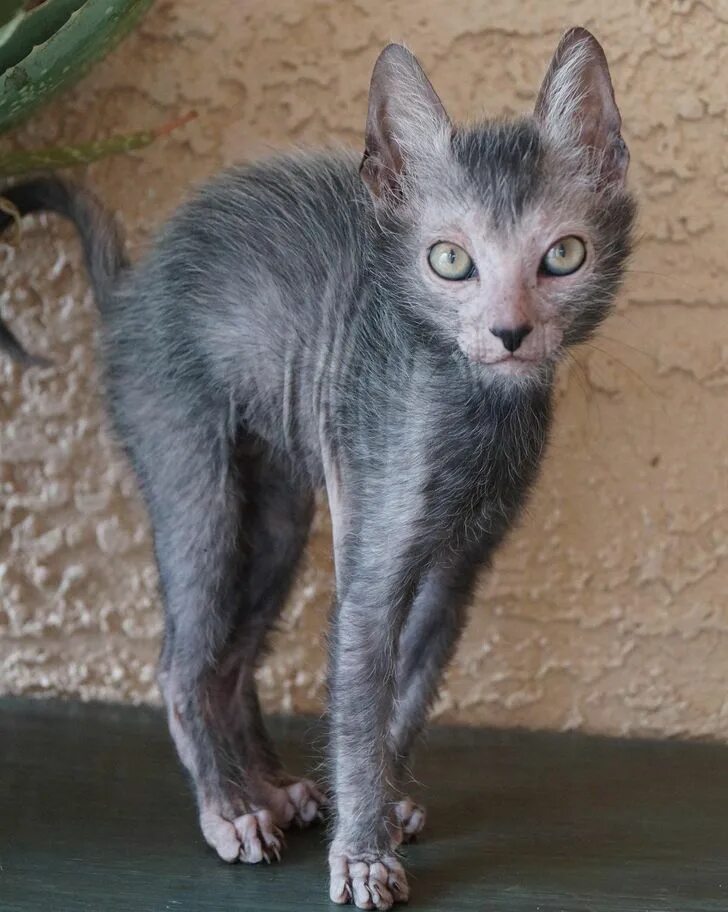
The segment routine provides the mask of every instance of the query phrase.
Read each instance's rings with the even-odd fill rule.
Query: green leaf
[[[29,12],[22,13],[11,35],[0,46],[0,73],[19,63],[30,54],[33,48],[46,42],[61,28],[75,10],[83,6],[86,0],[46,0],[46,2]]]
[[[12,20],[21,9],[23,5],[23,0],[0,0],[0,26],[3,26]]]
[[[53,34],[34,46],[19,60],[0,76],[0,133],[15,124],[56,92],[70,84],[83,74],[92,62],[102,56],[124,35],[151,4],[152,0],[88,0],[73,11]],[[78,6],[77,0],[48,0],[27,15],[27,19],[43,14],[57,21],[70,6]],[[10,48],[23,22],[5,45]],[[36,35],[42,34],[41,22],[38,18]]]

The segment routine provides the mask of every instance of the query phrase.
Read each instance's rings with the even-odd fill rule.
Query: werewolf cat
[[[512,526],[535,479],[547,440],[555,368],[567,348],[591,335],[610,310],[628,258],[635,203],[624,185],[629,158],[604,53],[592,35],[577,27],[562,37],[531,115],[512,120],[455,125],[413,55],[398,44],[385,47],[373,70],[363,157],[329,151],[289,155],[231,170],[204,187],[175,213],[142,263],[130,267],[114,223],[90,192],[53,178],[40,178],[4,191],[22,213],[53,210],[74,221],[80,233],[99,306],[107,402],[113,424],[134,468],[151,520],[167,624],[158,672],[172,736],[194,786],[203,836],[223,860],[254,863],[280,856],[283,828],[316,820],[325,797],[316,785],[285,773],[265,728],[254,683],[255,664],[288,593],[311,520],[313,490],[325,487],[332,516],[336,587],[330,637],[331,900],[384,911],[409,896],[397,846],[422,828],[425,812],[402,794],[407,760],[462,627],[476,576]],[[31,360],[7,327],[0,325],[0,345],[15,358]]]

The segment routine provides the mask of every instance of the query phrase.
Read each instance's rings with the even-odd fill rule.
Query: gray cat
[[[624,184],[629,159],[603,50],[589,32],[573,28],[560,42],[531,117],[454,126],[415,58],[400,45],[384,48],[372,76],[364,158],[333,153],[286,156],[228,172],[205,187],[172,218],[145,261],[131,269],[113,222],[90,193],[53,179],[39,179],[5,191],[21,212],[49,209],[72,219],[80,230],[100,310],[108,403],[116,430],[136,471],[150,515],[167,619],[159,676],[174,741],[195,788],[203,836],[225,861],[257,862],[280,856],[282,828],[315,820],[325,799],[315,784],[284,772],[262,720],[252,672],[285,599],[308,533],[314,488],[326,487],[334,531],[336,594],[330,638],[330,784],[333,798],[330,897],[335,902],[385,910],[409,895],[396,847],[421,829],[425,812],[402,794],[406,763],[462,627],[474,581],[518,515],[542,459],[549,429],[554,370],[567,347],[588,337],[609,312],[628,257],[635,205]],[[0,338],[9,354],[23,352],[5,327]]]

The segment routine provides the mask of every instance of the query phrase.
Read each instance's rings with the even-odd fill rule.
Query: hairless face
[[[362,176],[371,192],[383,224],[392,219],[399,249],[387,249],[386,258],[392,281],[404,289],[403,297],[437,332],[450,338],[471,364],[480,366],[487,377],[527,382],[547,376],[568,345],[586,338],[606,315],[626,261],[634,205],[624,185],[629,156],[620,133],[621,124],[603,51],[589,34],[577,28],[563,38],[540,91],[534,114],[519,120],[454,126],[420,66],[405,49],[391,45],[380,57],[373,75]]]

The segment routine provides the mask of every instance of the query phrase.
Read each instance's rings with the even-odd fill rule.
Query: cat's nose
[[[514,328],[497,327],[491,327],[490,331],[496,337],[501,339],[503,345],[507,351],[514,352],[519,348],[523,340],[531,331],[533,327],[526,323]]]

